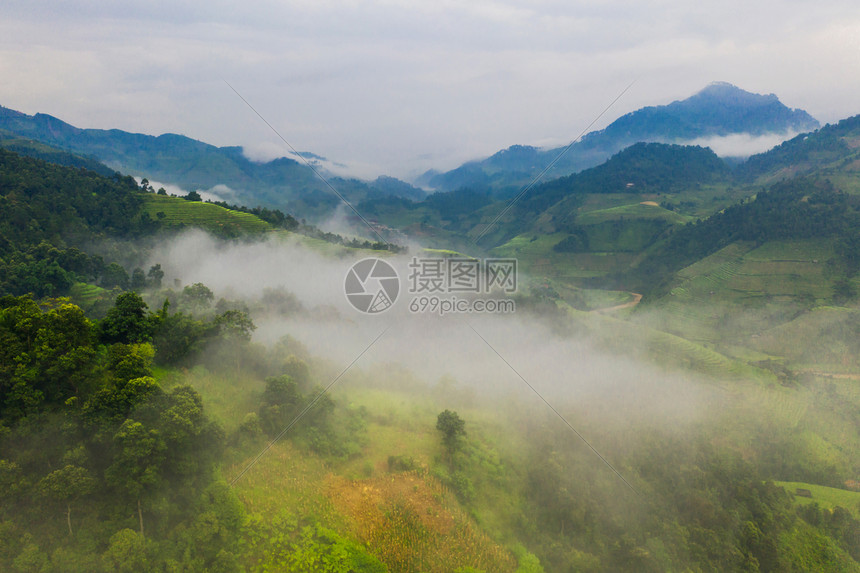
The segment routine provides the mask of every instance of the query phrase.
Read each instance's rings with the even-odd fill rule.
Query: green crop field
[[[652,303],[651,309],[660,311],[658,328],[694,340],[722,345],[735,345],[737,340],[746,340],[746,346],[769,355],[797,357],[797,350],[810,347],[800,343],[805,328],[807,336],[824,324],[819,320],[813,320],[814,325],[804,328],[807,313],[818,305],[829,303],[833,294],[833,277],[827,270],[827,262],[833,255],[832,241],[820,239],[769,242],[760,246],[742,242],[734,243],[677,272],[674,286],[667,295]],[[783,326],[794,322],[794,327],[780,330]]]
[[[838,506],[849,510],[855,517],[860,518],[860,492],[846,490],[801,482],[788,482],[778,481],[774,483],[784,488],[789,492],[793,494],[795,503],[806,505],[811,504],[817,504],[823,508],[831,510]],[[807,490],[811,493],[811,498],[796,494],[798,489]]]
[[[591,211],[586,211],[577,216],[577,223],[583,225],[591,225],[613,220],[626,219],[657,219],[666,221],[673,224],[680,224],[688,222],[691,218],[663,208],[656,205],[645,204],[640,202]]]
[[[87,306],[94,304],[103,295],[109,291],[95,285],[86,283],[75,283],[70,290],[70,296],[76,304]]]
[[[150,194],[145,194],[144,211],[154,220],[158,220],[168,227],[191,226],[198,227],[217,234],[234,231],[248,233],[257,233],[266,232],[272,229],[271,225],[252,214],[226,209],[217,205],[201,202],[189,201],[179,198]]]

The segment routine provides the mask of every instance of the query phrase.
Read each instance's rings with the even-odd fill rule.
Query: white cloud
[[[235,191],[226,185],[220,184],[206,190],[197,190],[201,197],[205,201],[224,201],[232,204],[232,203],[236,201]]]
[[[711,148],[719,157],[747,157],[758,153],[762,153],[797,135],[797,133],[791,132],[780,134],[770,134],[755,136],[746,133],[695,139],[683,142],[687,145],[698,145]]]
[[[824,122],[859,113],[855,95],[860,89],[860,76],[846,72],[860,65],[860,4],[832,0],[824,3],[715,1],[693,4],[672,0],[644,3],[622,2],[502,1],[414,3],[405,1],[289,2],[113,2],[93,0],[72,3],[6,0],[0,28],[0,104],[30,113],[46,112],[82,127],[111,127],[154,134],[174,131],[218,145],[240,145],[263,158],[272,133],[221,80],[226,78],[297,149],[310,150],[340,163],[364,166],[366,176],[378,171],[401,176],[431,167],[449,168],[466,159],[487,155],[512,144],[572,140],[633,78],[639,81],[596,128],[625,112],[686,97],[713,80],[724,79],[752,91],[777,94],[789,107],[802,107]]]
[[[224,201],[231,203],[236,202],[235,191],[226,185],[218,184],[207,190],[201,189],[195,189],[204,201]],[[163,188],[168,195],[174,195],[182,197],[188,194],[189,190],[176,185],[164,183],[153,180],[149,180],[149,185],[156,191]],[[138,184],[142,181],[142,177],[134,177]]]
[[[242,151],[243,155],[252,162],[268,162],[280,158],[287,157],[294,158],[292,152],[285,149],[283,144],[279,145],[277,143],[262,141],[243,146]]]

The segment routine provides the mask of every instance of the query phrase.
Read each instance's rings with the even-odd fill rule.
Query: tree
[[[246,312],[235,310],[228,310],[216,318],[214,322],[218,332],[223,341],[229,344],[229,350],[234,354],[237,376],[241,371],[242,360],[246,345],[250,342],[253,331],[256,330],[256,326]]]
[[[54,402],[61,402],[69,397],[80,393],[93,383],[91,373],[95,365],[94,334],[93,326],[78,306],[69,303],[67,299],[59,299],[57,307],[50,310],[42,316],[41,326],[35,340],[36,344],[35,355],[38,367],[40,384],[48,400]]]
[[[127,289],[129,285],[129,277],[127,271],[120,265],[116,263],[110,263],[103,272],[101,282],[103,287],[109,289],[114,287],[118,287],[122,289]]]
[[[306,389],[310,382],[310,371],[307,362],[291,354],[287,357],[282,366],[282,368],[290,378],[295,381],[299,388]]]
[[[151,344],[146,343],[128,345],[122,344],[114,344],[109,347],[107,353],[107,366],[115,383],[120,384],[135,378],[151,376],[151,366],[155,351]]]
[[[143,270],[139,267],[134,269],[130,281],[130,286],[131,290],[140,291],[146,287],[146,276]]]
[[[56,501],[66,503],[66,513],[69,535],[73,535],[71,516],[71,506],[72,502],[90,493],[95,489],[96,481],[90,476],[88,471],[84,468],[73,465],[67,465],[62,468],[50,473],[39,482],[38,488],[42,495]]]
[[[263,428],[270,436],[274,436],[286,426],[298,412],[302,402],[302,396],[298,390],[296,382],[288,375],[266,378],[266,385],[259,410],[259,418]]]
[[[108,343],[115,343],[132,344],[145,342],[151,339],[155,325],[155,320],[147,313],[148,307],[141,297],[134,291],[123,293],[117,296],[114,307],[110,309],[100,324],[101,336],[102,341]]]
[[[146,490],[157,484],[160,478],[165,447],[164,441],[156,430],[148,429],[141,423],[127,418],[113,437],[114,447],[113,463],[105,470],[105,477],[113,487],[128,494],[137,500],[140,534],[143,538],[144,530],[141,503],[141,497]]]
[[[448,451],[449,456],[453,458],[453,454],[459,446],[462,437],[466,435],[465,428],[465,423],[456,412],[452,411],[446,409],[438,415],[437,420],[436,429],[442,432],[442,441]]]
[[[98,427],[115,428],[118,423],[126,418],[136,406],[150,397],[162,393],[161,389],[152,377],[144,376],[127,380],[116,380],[114,384],[102,388],[91,397],[84,405],[82,413],[84,421],[93,426]]]
[[[45,401],[57,404],[78,393],[91,383],[95,359],[92,324],[87,320],[80,308],[63,298],[49,303],[57,306],[45,312],[29,297],[7,298],[0,301],[0,405],[8,415],[20,415],[32,411]]]
[[[151,266],[147,273],[147,277],[152,287],[157,289],[161,288],[164,275],[164,271],[162,269],[160,263],[155,265]]]
[[[158,325],[153,338],[153,342],[156,348],[155,362],[164,365],[174,365],[192,356],[202,348],[207,340],[213,335],[215,330],[211,324],[196,320],[190,315],[180,313],[168,314],[165,306],[159,314]]]
[[[225,340],[235,342],[249,342],[256,327],[249,315],[245,312],[237,310],[228,310],[216,318],[215,323],[218,326],[219,332]]]
[[[121,573],[135,573],[141,571],[152,570],[152,565],[149,559],[149,547],[142,533],[137,533],[130,529],[123,529],[112,536],[107,550],[103,555],[105,570],[114,571]]]
[[[195,284],[183,287],[182,298],[191,308],[192,312],[199,312],[207,310],[211,305],[214,298],[213,292],[204,283],[195,283]]]
[[[24,547],[20,554],[13,560],[13,566],[15,571],[26,572],[45,572],[49,571],[49,556],[35,543],[30,540]]]
[[[0,405],[5,418],[22,416],[37,409],[44,400],[44,394],[37,386],[38,371],[32,363],[36,348],[34,344],[42,324],[42,312],[29,295],[21,297],[5,297],[0,300]]]
[[[223,430],[206,416],[201,396],[191,386],[183,385],[174,388],[168,393],[162,394],[151,404],[153,413],[157,413],[157,418],[153,420],[160,436],[166,447],[162,475],[163,480],[169,484],[170,490],[177,492],[184,488],[195,489],[210,472],[217,456],[223,446],[224,436]]]

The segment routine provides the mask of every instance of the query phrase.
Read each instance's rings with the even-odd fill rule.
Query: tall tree
[[[147,428],[141,423],[128,418],[115,434],[113,440],[114,454],[112,463],[105,472],[105,477],[114,488],[136,499],[139,521],[140,535],[144,536],[144,528],[141,501],[142,496],[150,489],[157,485],[161,477],[164,454],[166,446],[158,431]]]
[[[102,341],[108,343],[116,343],[131,344],[145,342],[151,339],[155,326],[155,318],[148,313],[148,307],[138,293],[132,291],[123,293],[117,296],[114,306],[108,312],[100,324],[101,336]]]
[[[73,536],[73,531],[71,517],[71,508],[73,501],[92,492],[96,486],[96,481],[85,468],[73,465],[67,465],[62,468],[54,471],[43,478],[38,484],[38,488],[42,495],[54,501],[65,503],[67,524],[70,536]]]

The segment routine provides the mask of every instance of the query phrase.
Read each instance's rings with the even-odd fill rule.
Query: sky
[[[591,128],[600,129],[621,115],[647,105],[659,105],[686,98],[713,81],[727,81],[754,93],[775,93],[788,107],[804,109],[825,124],[860,112],[860,3],[849,1],[645,1],[353,0],[180,1],[174,0],[3,0],[0,4],[0,105],[30,114],[47,113],[79,127],[114,128],[150,134],[178,133],[219,146],[242,145],[251,158],[264,160],[287,154],[289,149],[229,86],[235,88],[295,149],[311,151],[347,166],[351,173],[365,177],[387,174],[409,179],[430,168],[448,169],[515,144],[550,146],[566,144],[578,136],[633,81],[633,85]]]

